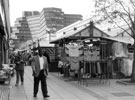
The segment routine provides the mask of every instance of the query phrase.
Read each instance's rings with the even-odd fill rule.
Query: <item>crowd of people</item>
[[[49,97],[47,87],[46,78],[48,74],[48,70],[50,62],[50,60],[49,56],[46,52],[45,50],[44,52],[40,49],[39,48],[38,52],[34,53],[28,53],[19,51],[15,53],[10,54],[10,62],[11,64],[15,64],[16,77],[16,81],[15,86],[19,86],[20,81],[22,86],[24,83],[24,74],[25,66],[31,66],[33,73],[33,75],[32,73],[34,79],[33,96],[36,97],[37,97],[38,89],[40,80],[41,82],[41,87],[42,93],[44,98]]]

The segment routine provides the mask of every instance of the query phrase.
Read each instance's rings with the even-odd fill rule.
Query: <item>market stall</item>
[[[110,36],[108,35],[93,25],[93,21],[92,23],[89,19],[89,21],[84,22],[77,26],[77,25],[72,27],[72,29],[67,29],[71,31],[65,31],[67,30],[61,31],[64,33],[63,36],[60,37],[50,42],[57,44],[58,48],[60,47],[62,51],[57,54],[60,55],[62,61],[68,63],[69,63],[70,67],[69,71],[73,71],[74,75],[78,74],[78,76],[79,84],[84,79],[84,75],[86,75],[86,79],[92,78],[87,76],[90,76],[88,75],[94,76],[94,74],[93,74],[97,65],[101,65],[105,67],[107,66],[105,58],[107,58],[106,51],[107,51],[106,44],[107,44],[103,39],[101,43],[101,37],[106,37]],[[86,39],[91,41],[88,43],[90,44],[84,43]],[[92,43],[94,45],[90,46],[88,46]],[[103,78],[105,79],[107,77],[101,77],[103,80]],[[88,81],[86,81],[84,82],[88,84]],[[95,56],[90,56],[92,55],[94,55]],[[70,75],[68,76],[71,76],[71,72]],[[92,66],[92,68],[89,67]],[[87,49],[84,48],[86,47]],[[94,53],[93,51],[94,49]],[[87,56],[88,54],[89,56]],[[65,65],[67,64],[63,64]],[[100,49],[101,48],[103,49]],[[92,63],[89,63],[90,62]]]
[[[132,70],[133,56],[133,52],[131,52],[131,48],[129,48],[133,45],[134,41],[131,37],[106,37],[104,38],[112,42],[111,49],[112,47],[112,51],[113,55],[112,53],[113,59],[113,72],[112,72],[116,78],[129,77],[131,76]]]
[[[88,38],[84,40],[83,41],[83,59],[82,61],[83,65],[82,69],[80,69],[82,76],[81,76],[83,80],[80,79],[80,83],[84,82],[83,83],[83,84],[86,83],[86,85],[87,85],[92,82],[96,82],[98,81],[100,83],[109,83],[110,74],[111,72],[112,66],[109,65],[109,64],[111,60],[109,57],[112,53],[111,54],[111,50],[109,46],[110,46],[110,43],[101,37],[94,37],[92,38]],[[90,82],[89,80],[90,78]]]

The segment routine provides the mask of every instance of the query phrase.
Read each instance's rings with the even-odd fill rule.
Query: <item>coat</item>
[[[21,55],[16,55],[15,57],[15,61],[13,62],[17,65],[15,65],[15,70],[24,70],[24,63],[23,59]]]
[[[40,70],[41,72],[40,68],[39,55],[35,56],[32,58],[32,65],[33,75],[34,77],[38,77]],[[47,59],[44,55],[43,57],[44,61],[43,68],[45,77],[47,74],[48,64]]]

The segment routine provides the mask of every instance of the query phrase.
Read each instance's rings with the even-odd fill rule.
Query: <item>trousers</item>
[[[39,77],[34,77],[34,95],[37,95],[39,86],[39,82],[41,81],[41,87],[42,93],[44,97],[46,96],[48,92],[47,89],[46,76],[44,74],[44,70],[41,70],[38,76]]]
[[[19,77],[20,77],[22,84],[24,81],[24,70],[16,70],[16,82],[18,85],[19,81]]]

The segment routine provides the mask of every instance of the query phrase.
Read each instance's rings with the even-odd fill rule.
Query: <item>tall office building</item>
[[[42,28],[41,30],[42,26],[42,24],[40,22],[40,15],[34,15],[36,16],[31,16],[27,17],[28,26],[29,26],[32,38],[33,41],[37,39],[38,36],[39,38],[42,34],[41,33]],[[44,25],[43,24],[43,26],[44,26]]]
[[[41,11],[43,12],[42,15],[44,15],[46,21],[46,25],[48,28],[56,31],[59,30],[64,27],[64,13],[60,8],[56,8],[50,7],[52,8],[45,8]]]
[[[44,38],[48,39],[48,36],[50,41],[50,38],[55,36],[55,34],[52,34],[59,30],[79,20],[82,20],[82,15],[76,14],[64,14],[64,12],[59,8],[50,7],[48,8],[43,8],[41,12],[40,13],[37,11],[24,11],[22,14],[22,18],[16,19],[15,25],[14,28],[16,29],[13,29],[16,34],[18,40],[20,41],[35,40],[40,38]],[[50,32],[49,34],[47,33]]]
[[[82,20],[83,16],[82,18],[82,15],[78,14],[63,14],[65,13],[61,10],[63,9],[51,7],[49,8],[45,8],[41,11],[44,12],[45,20],[46,18],[46,23],[47,27],[53,29],[57,31],[63,28],[64,27],[65,27],[79,20]]]
[[[26,41],[32,39],[31,37],[31,33],[28,25],[27,20],[25,17],[23,17],[16,19],[15,24],[15,26],[13,28],[13,33],[14,31],[17,37],[17,39],[19,39],[21,41]]]
[[[65,27],[79,20],[82,20],[82,15],[76,14],[64,14],[64,27]]]
[[[31,31],[32,37],[35,40],[38,36],[38,38],[43,37],[41,38],[45,37],[44,38],[48,36],[47,31],[47,29],[49,29],[51,34],[49,34],[49,38],[53,37],[56,35],[52,33],[54,33],[59,30],[79,20],[82,20],[82,15],[78,14],[63,14],[65,13],[61,10],[63,9],[58,8],[50,7],[48,8],[43,8],[39,15],[31,16],[27,17],[28,24]]]
[[[14,41],[16,44],[19,44],[15,46],[18,48],[19,48],[23,42],[25,42],[32,39],[31,34],[27,21],[26,17],[19,17],[21,18],[17,18],[15,22],[15,26],[13,27],[12,28],[12,32],[13,30],[12,34],[15,34],[17,39]]]
[[[39,11],[23,11],[22,13],[22,17],[26,17],[35,15],[39,15],[40,14]]]
[[[16,36],[16,40],[14,40],[14,44],[16,44],[16,46],[18,49],[20,45],[18,44],[25,42],[29,40],[32,40],[32,37],[30,29],[27,21],[27,17],[30,16],[38,15],[40,13],[37,11],[25,11],[22,13],[22,17],[16,19],[14,26],[12,28],[12,35],[15,35]]]

